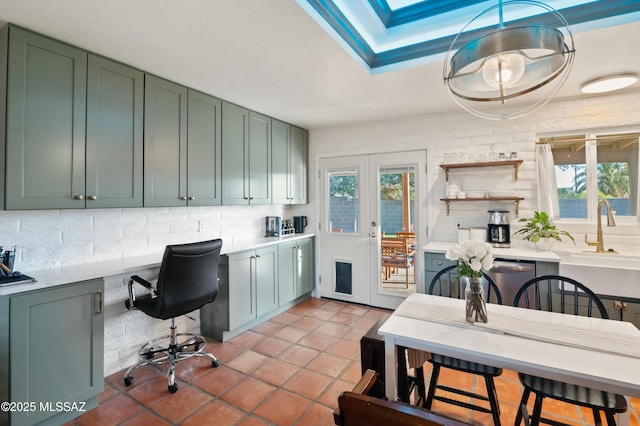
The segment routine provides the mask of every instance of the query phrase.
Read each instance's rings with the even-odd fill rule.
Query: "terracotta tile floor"
[[[284,313],[224,343],[213,342],[208,348],[220,359],[222,365],[214,370],[205,359],[194,359],[179,363],[176,371],[179,390],[174,394],[168,393],[164,371],[151,366],[136,370],[134,384],[128,388],[123,385],[124,370],[105,379],[105,390],[100,396],[99,406],[74,420],[68,425],[217,425],[257,426],[262,425],[333,425],[332,415],[340,392],[351,389],[360,377],[359,338],[384,314],[388,311],[324,299],[308,299]],[[512,425],[521,393],[516,373],[506,370],[496,382],[503,424]],[[546,416],[577,425],[586,425],[593,421],[589,411],[578,410],[575,406],[545,400]],[[443,404],[436,401],[433,408],[482,425],[492,423],[489,415]],[[444,369],[441,374],[442,382],[484,389],[483,380]],[[640,400],[631,399],[631,425],[639,425]],[[424,369],[428,380],[429,366],[427,362]]]

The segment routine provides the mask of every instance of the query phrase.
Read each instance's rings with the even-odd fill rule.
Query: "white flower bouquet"
[[[465,240],[460,243],[454,245],[447,250],[445,257],[450,260],[458,260],[458,268],[461,276],[476,277],[482,277],[484,272],[490,270],[493,266],[492,246],[489,243],[477,240]]]
[[[488,319],[484,294],[481,284],[483,273],[493,267],[492,246],[485,242],[477,240],[465,240],[460,243],[453,246],[446,252],[445,257],[450,260],[458,260],[458,267],[461,282],[466,279],[465,296],[466,305],[465,316],[466,321],[471,323],[478,322],[486,323]]]

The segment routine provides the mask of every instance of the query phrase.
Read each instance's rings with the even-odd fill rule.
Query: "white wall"
[[[429,241],[456,241],[457,229],[451,218],[461,219],[464,226],[486,226],[486,210],[499,209],[514,210],[512,203],[496,202],[474,202],[452,203],[450,216],[446,215],[445,203],[439,200],[445,195],[445,172],[439,167],[445,153],[462,151],[470,155],[487,154],[494,143],[498,152],[516,151],[524,163],[520,166],[518,182],[514,181],[512,168],[469,169],[452,171],[449,179],[462,183],[465,189],[514,191],[526,199],[520,203],[520,216],[530,216],[537,208],[535,162],[535,142],[539,135],[569,131],[640,125],[640,98],[637,91],[630,93],[551,102],[534,114],[517,120],[495,121],[480,119],[464,112],[414,117],[310,131],[310,158],[312,169],[311,201],[312,223],[317,223],[318,159],[324,156],[389,152],[405,150],[426,149],[428,154],[428,192],[419,195],[427,198],[428,211]],[[607,228],[606,233],[628,235],[640,235],[639,224]],[[566,225],[570,232],[596,232],[592,225]],[[517,218],[512,214],[512,225],[516,224]],[[417,230],[424,237],[426,230]]]

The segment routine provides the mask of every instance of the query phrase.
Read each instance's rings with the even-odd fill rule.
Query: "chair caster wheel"
[[[168,388],[169,392],[172,393],[176,393],[178,389],[178,385],[176,384],[172,385],[169,385]]]
[[[124,382],[125,386],[129,386],[134,383],[134,378],[130,376],[131,377],[126,377],[124,378]]]
[[[216,360],[212,361],[212,367],[214,368],[216,368],[220,365],[220,361],[219,360]]]

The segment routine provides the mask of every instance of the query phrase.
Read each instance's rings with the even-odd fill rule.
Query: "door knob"
[[[377,236],[378,235],[374,232],[371,233],[371,238],[376,238]]]

